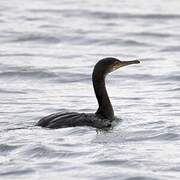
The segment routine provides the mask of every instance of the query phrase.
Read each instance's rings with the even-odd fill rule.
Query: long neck
[[[113,108],[112,106],[109,98],[107,92],[105,85],[105,75],[101,73],[100,73],[94,69],[92,78],[93,82],[93,85],[95,93],[99,106],[99,107],[96,113],[97,115],[103,118],[112,119],[114,118],[114,113]]]

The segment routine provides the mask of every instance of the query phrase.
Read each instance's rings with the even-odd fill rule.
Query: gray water
[[[142,0],[129,0],[123,1],[111,0],[88,0],[84,1],[66,0],[13,0],[9,1],[1,0],[0,5],[0,179],[21,179],[31,180],[42,179],[65,180],[82,179],[95,180],[99,179],[142,180],[179,180],[180,176],[180,72],[180,0],[154,0],[150,1]],[[51,113],[62,111],[96,112],[97,104],[91,81],[91,74],[95,63],[100,59],[111,56],[124,60],[141,59],[141,64],[125,67],[109,75],[107,79],[107,87],[117,117],[123,119],[115,128],[107,132],[100,131],[90,127],[80,127],[51,130],[33,126],[40,118]]]

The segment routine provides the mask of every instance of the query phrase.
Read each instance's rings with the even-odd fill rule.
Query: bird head
[[[107,74],[116,70],[122,67],[133,64],[137,64],[141,62],[138,60],[123,61],[115,58],[109,57],[107,58],[105,58],[101,60],[97,63],[95,67],[97,67],[99,71],[100,72],[106,75]]]

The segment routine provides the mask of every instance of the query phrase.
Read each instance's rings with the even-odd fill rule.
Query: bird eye
[[[115,61],[114,64],[114,65],[118,65],[119,63],[119,61]]]

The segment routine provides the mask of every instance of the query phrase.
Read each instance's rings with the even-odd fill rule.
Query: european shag
[[[96,64],[93,71],[92,78],[94,90],[98,103],[99,106],[96,112],[97,113],[85,113],[69,112],[63,113],[61,112],[52,114],[41,119],[40,118],[39,122],[35,125],[50,128],[63,128],[67,127],[84,126],[89,126],[97,128],[106,128],[111,127],[112,123],[115,119],[113,108],[109,99],[105,85],[105,79],[106,75],[113,71],[114,71],[119,68],[125,66],[132,64],[137,64],[141,62],[137,60],[127,61],[121,61],[115,58],[109,57],[101,60]]]

